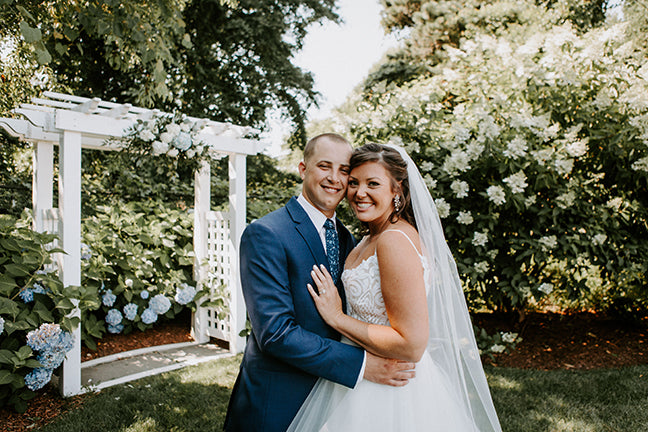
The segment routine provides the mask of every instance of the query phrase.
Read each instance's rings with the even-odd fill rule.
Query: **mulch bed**
[[[476,324],[491,333],[498,331],[518,332],[522,340],[511,353],[496,354],[492,359],[484,358],[485,363],[500,367],[530,368],[543,370],[562,369],[579,369],[616,368],[648,363],[648,329],[590,313],[577,313],[569,314],[536,312],[528,315],[522,324],[509,317],[487,314],[474,316]],[[100,341],[96,352],[82,348],[82,361],[128,350],[171,343],[191,341],[189,319],[183,317],[174,321],[165,323],[144,332],[137,331],[127,335],[108,335]],[[90,394],[64,399],[59,396],[56,389],[46,386],[30,403],[28,411],[21,415],[5,409],[0,409],[0,430],[10,432],[26,432],[50,422],[58,416],[81,405]]]

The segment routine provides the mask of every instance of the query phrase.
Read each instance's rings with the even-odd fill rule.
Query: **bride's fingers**
[[[311,296],[314,300],[317,300],[319,296],[317,292],[314,289],[311,284],[307,284],[307,288]]]
[[[320,264],[320,268],[319,269],[323,276],[326,280],[331,282],[332,284],[332,278],[326,267],[322,264]]]

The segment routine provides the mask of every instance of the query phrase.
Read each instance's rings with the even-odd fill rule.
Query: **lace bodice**
[[[363,261],[357,266],[353,268],[344,270],[341,276],[345,291],[347,300],[347,314],[352,317],[371,324],[390,325],[381,289],[381,285],[377,255],[375,253]],[[424,256],[419,255],[421,260],[424,271],[424,280],[428,282],[429,270],[427,262]]]
[[[352,317],[362,321],[374,324],[389,325],[389,323],[381,290],[380,276],[377,256],[375,253],[363,261],[357,266],[351,269],[344,270],[341,277],[343,282],[347,300],[347,314]]]

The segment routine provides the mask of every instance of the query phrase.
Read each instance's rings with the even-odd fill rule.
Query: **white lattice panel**
[[[42,211],[42,226],[39,231],[58,235],[60,234],[60,213],[58,208],[50,208]],[[52,263],[45,266],[45,271],[52,271],[61,268],[62,253],[57,253],[52,255]],[[53,240],[46,248],[49,250],[61,247],[60,242],[58,238]]]
[[[229,310],[230,289],[232,285],[231,274],[231,262],[230,258],[232,249],[230,234],[230,221],[226,213],[212,211],[207,213],[208,241],[207,247],[208,275],[207,281],[211,287],[212,295],[218,297],[224,296],[226,307],[219,311],[213,308],[207,308],[207,329],[209,336],[229,341],[230,335],[230,321],[229,314],[225,311]]]

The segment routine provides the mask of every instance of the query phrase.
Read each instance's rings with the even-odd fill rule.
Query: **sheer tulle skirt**
[[[465,432],[478,430],[456,400],[455,392],[449,387],[447,378],[426,352],[416,367],[416,377],[403,387],[393,387],[362,380],[353,390],[324,379],[319,379],[287,431],[354,432],[442,431]]]

